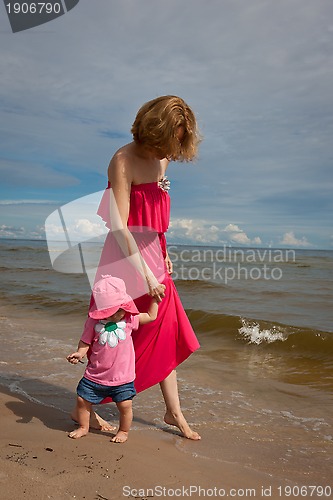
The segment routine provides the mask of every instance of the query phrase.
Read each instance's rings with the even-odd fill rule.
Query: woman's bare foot
[[[119,430],[115,436],[111,439],[112,442],[119,443],[123,443],[127,441],[128,437],[128,432],[123,431]]]
[[[99,415],[96,412],[92,411],[90,417],[90,424],[89,424],[91,428],[103,431],[112,432],[116,430],[116,426],[112,425],[105,420]]]
[[[90,428],[106,432],[111,432],[115,431],[117,427],[112,425],[106,421],[96,413],[93,410],[90,415],[90,420],[89,424]],[[71,412],[71,417],[74,422],[78,423],[78,418],[76,412],[76,410],[73,410],[72,414]]]
[[[168,424],[168,425],[172,425],[176,426],[180,430],[184,437],[185,437],[192,440],[200,440],[201,436],[196,432],[191,429],[182,413],[178,415],[174,415],[170,412],[166,411],[164,418],[164,422]]]
[[[87,429],[80,427],[79,428],[74,430],[68,434],[68,437],[75,439],[81,438],[82,437],[88,434],[88,429]]]

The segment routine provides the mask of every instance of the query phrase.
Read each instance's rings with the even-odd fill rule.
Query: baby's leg
[[[126,400],[121,402],[116,403],[119,413],[119,428],[116,435],[110,440],[117,443],[122,443],[127,441],[130,428],[132,423],[133,417],[132,404],[132,400]]]
[[[92,407],[91,403],[83,399],[82,397],[78,396],[77,401],[76,409],[77,421],[79,425],[78,429],[73,430],[68,436],[75,439],[85,436],[89,431],[89,425],[90,415]]]

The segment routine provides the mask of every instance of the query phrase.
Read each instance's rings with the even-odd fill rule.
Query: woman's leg
[[[165,402],[166,408],[166,412],[164,418],[164,420],[167,424],[177,426],[184,436],[189,439],[196,440],[201,439],[200,435],[196,432],[191,429],[188,424],[181,410],[180,405],[178,390],[176,371],[174,369],[167,378],[160,383],[160,385]]]
[[[121,402],[116,403],[119,413],[119,428],[116,435],[110,440],[114,442],[121,443],[127,441],[130,428],[132,423],[133,417],[132,404],[132,400],[126,400]]]
[[[109,423],[105,420],[99,415],[91,408],[90,416],[90,420],[89,427],[93,429],[108,432],[116,430],[116,426],[113,425]],[[72,420],[78,423],[78,418],[77,407],[74,407],[76,408],[72,411],[71,416]]]
[[[92,406],[91,403],[83,399],[82,397],[78,396],[77,401],[76,409],[77,421],[79,425],[78,429],[73,430],[68,436],[75,439],[85,436],[89,431],[89,423],[91,410]]]

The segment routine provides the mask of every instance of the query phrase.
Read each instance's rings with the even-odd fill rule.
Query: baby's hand
[[[76,363],[80,362],[82,363],[81,359],[81,355],[77,352],[75,352],[70,355],[66,357],[67,361],[73,364],[78,364]]]

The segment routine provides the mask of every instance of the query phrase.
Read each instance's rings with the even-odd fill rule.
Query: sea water
[[[202,347],[178,368],[178,376],[182,408],[192,426],[202,434],[203,439],[195,450],[190,442],[176,437],[175,446],[184,453],[196,454],[216,461],[241,462],[248,467],[301,484],[328,484],[332,476],[333,422],[332,413],[333,391],[333,350],[332,291],[333,252],[308,250],[241,249],[174,246],[169,249],[174,265],[174,279],[185,308]],[[55,272],[52,268],[46,242],[40,241],[2,240],[0,244],[1,283],[0,288],[0,315],[2,348],[0,358],[0,384],[32,400],[69,412],[75,400],[76,383],[84,371],[84,365],[72,366],[65,359],[76,347],[86,315],[91,291],[86,275]],[[136,396],[134,403],[134,432],[149,428],[153,431],[167,431],[163,421],[164,405],[158,386]],[[117,413],[113,405],[106,405],[98,410],[108,420],[117,422]]]

